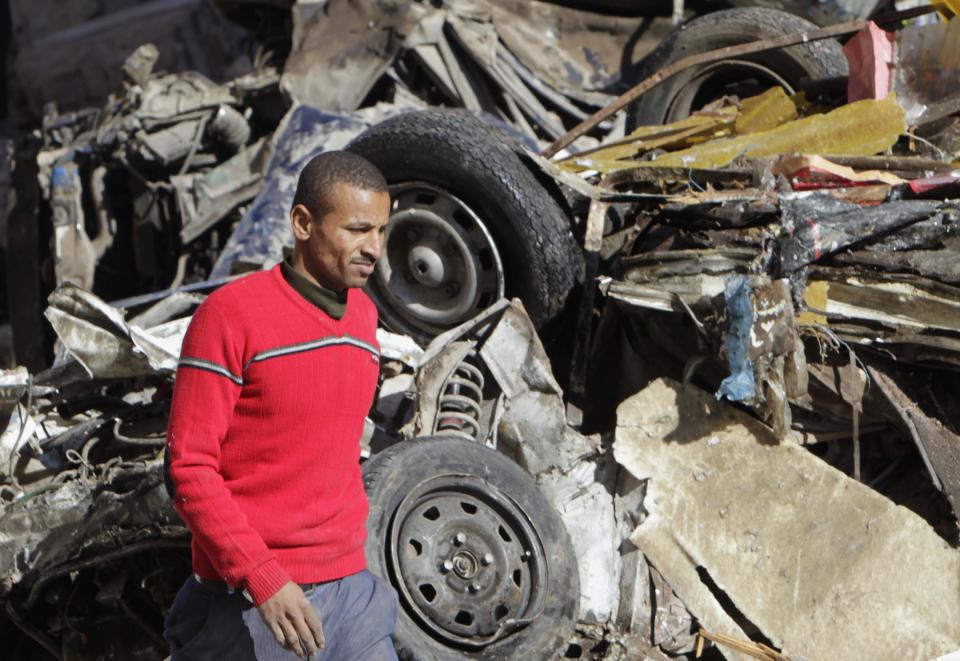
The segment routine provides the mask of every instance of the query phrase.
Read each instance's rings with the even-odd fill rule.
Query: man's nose
[[[373,260],[378,260],[381,254],[383,238],[379,232],[373,232],[367,238],[362,249],[364,256]]]

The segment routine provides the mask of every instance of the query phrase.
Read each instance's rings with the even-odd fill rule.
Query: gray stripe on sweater
[[[346,336],[342,337],[329,337],[308,342],[271,349],[260,352],[253,356],[244,367],[244,371],[254,363],[269,359],[313,350],[332,346],[347,345],[356,347],[369,352],[375,356],[379,357],[380,353],[374,346],[352,337]]]
[[[183,367],[191,367],[212,372],[220,375],[226,377],[238,385],[242,385],[243,381],[241,377],[234,374],[224,367],[216,363],[198,358],[186,357],[181,357],[178,362],[178,366]]]

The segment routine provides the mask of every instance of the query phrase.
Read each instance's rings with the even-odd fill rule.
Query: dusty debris
[[[701,64],[707,64],[730,58],[782,48],[795,44],[805,43],[857,32],[868,25],[864,20],[855,20],[809,32],[802,32],[766,40],[761,40],[690,55],[675,62],[643,80],[605,107],[598,111],[552,143],[541,155],[551,158],[601,122],[629,105],[642,95],[666,79],[676,75],[686,69]],[[891,19],[915,17],[918,12],[909,10]],[[920,14],[929,13],[932,9],[920,8]]]
[[[360,143],[374,161],[403,136],[388,172],[397,217],[417,217],[387,249],[403,265],[428,224],[466,247],[444,263],[452,274],[465,263],[493,283],[444,323],[379,333],[383,381],[362,442],[364,458],[434,435],[452,436],[512,459],[569,530],[579,589],[567,591],[564,618],[577,619],[567,658],[634,659],[696,654],[697,640],[746,641],[769,657],[850,658],[941,654],[957,644],[956,561],[958,477],[956,368],[960,363],[958,228],[960,106],[950,77],[919,91],[916,80],[954,62],[952,49],[931,47],[952,36],[957,20],[887,34],[874,25],[848,47],[896,44],[893,76],[882,77],[887,51],[852,56],[849,92],[822,78],[845,63],[837,43],[820,40],[862,28],[877,2],[838,2],[846,23],[715,50],[689,43],[629,94],[613,99],[635,80],[629,50],[653,48],[649,22],[534,2],[328,1],[291,3],[292,35],[280,35],[278,50],[213,77],[169,65],[167,40],[126,45],[106,104],[62,113],[49,107],[35,143],[17,150],[16,211],[9,216],[16,313],[36,316],[32,334],[16,319],[17,341],[42,347],[41,291],[54,289],[45,314],[58,337],[53,368],[0,373],[0,593],[10,621],[55,656],[80,650],[94,658],[155,658],[164,651],[158,624],[188,566],[181,551],[186,533],[161,493],[163,431],[181,335],[202,295],[241,272],[272,266],[291,243],[286,216],[298,170],[314,153]],[[830,60],[792,80],[685,88],[690,111],[644,127],[638,105],[616,120],[612,114],[644,90],[750,62],[775,68],[777,47],[816,52]],[[462,281],[424,284],[430,314]],[[548,268],[516,269],[517,244],[549,259]],[[746,15],[797,26],[796,18],[752,7]],[[490,629],[493,637],[524,636],[528,621]],[[50,234],[50,265],[41,272],[36,246]],[[882,29],[931,8],[876,18]],[[156,2],[141,11],[171,12],[194,4]],[[785,2],[820,22],[826,9]],[[424,143],[429,167],[409,173]],[[466,108],[464,114],[423,110],[436,104]],[[436,172],[441,150],[458,172]],[[672,35],[693,33],[711,23],[696,20]],[[698,10],[675,1],[674,19]],[[392,329],[399,315],[389,308],[380,317]],[[49,355],[37,349],[31,364],[49,365]]]
[[[125,65],[126,77],[121,91],[101,108],[66,115],[48,114],[36,160],[40,197],[49,201],[53,279],[49,282],[38,261],[30,266],[26,260],[11,271],[12,288],[35,282],[49,288],[68,283],[113,299],[206,278],[209,272],[210,251],[223,242],[216,231],[256,194],[273,144],[263,136],[262,117],[252,111],[278,77],[267,69],[220,85],[194,71],[171,74],[153,71],[157,48],[141,48],[132,54]],[[39,226],[24,234],[22,228],[10,250],[35,251],[30,239],[48,230]],[[28,321],[14,319],[26,329]],[[35,215],[42,225],[47,216]]]
[[[68,284],[53,294],[48,312],[70,356],[50,371],[31,377],[24,369],[4,374],[4,394],[15,410],[0,441],[4,501],[0,521],[7,564],[0,566],[6,594],[26,598],[11,616],[28,627],[43,609],[42,600],[70,572],[108,568],[128,555],[185,548],[185,531],[162,492],[162,447],[173,372],[168,362],[201,295],[182,293],[169,296],[127,321],[125,313]],[[529,472],[570,530],[590,527],[595,534],[575,537],[570,553],[576,558],[582,591],[567,596],[576,602],[582,624],[601,628],[602,638],[643,633],[649,614],[648,567],[640,552],[620,554],[620,544],[633,524],[641,493],[601,448],[598,439],[584,437],[565,425],[562,394],[534,328],[519,302],[502,301],[478,318],[442,336],[424,350],[405,337],[380,332],[385,377],[374,412],[368,454],[428,435],[460,436],[501,451]],[[654,601],[663,611],[657,622],[674,621],[684,610],[667,589]],[[179,565],[173,563],[163,585],[150,595],[162,610],[168,606],[163,601]],[[41,645],[59,650],[58,627],[37,634]],[[116,589],[137,601],[134,572]],[[663,646],[679,650],[677,624]],[[67,645],[89,649],[72,637]]]
[[[765,641],[786,655],[813,658],[887,658],[894,649],[897,656],[931,658],[960,647],[960,583],[960,555],[931,530],[925,521],[829,466],[797,445],[779,442],[766,426],[695,387],[660,379],[619,406],[614,457],[638,478],[649,479],[645,504],[649,514],[630,538],[660,571],[706,629],[742,639]]]
[[[280,84],[292,101],[340,114],[356,110],[385,79],[393,89],[391,102],[398,103],[419,98],[485,112],[510,124],[532,141],[560,136],[568,122],[582,119],[612,98],[604,90],[617,82],[615,67],[634,27],[628,21],[543,3],[451,1],[439,8],[410,0],[360,3],[332,0],[326,3],[300,2],[293,9],[293,47]],[[432,94],[423,94],[423,77],[435,88]]]

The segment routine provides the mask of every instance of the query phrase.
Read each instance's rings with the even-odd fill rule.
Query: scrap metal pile
[[[926,8],[864,20],[877,3],[840,3],[849,22],[821,27],[777,10],[749,7],[692,17],[634,66],[635,21],[533,2],[327,2],[294,3],[289,55],[222,83],[194,72],[160,73],[157,48],[144,44],[125,61],[123,88],[100,109],[45,116],[39,140],[20,146],[12,181],[19,186],[8,228],[8,299],[20,367],[0,372],[0,639],[13,641],[13,658],[163,658],[162,619],[189,568],[189,533],[173,510],[162,483],[165,429],[180,343],[193,312],[209,292],[242,272],[274,265],[293,243],[286,216],[299,170],[316,152],[347,147],[383,170],[395,201],[383,255],[368,288],[381,310],[382,383],[362,443],[371,508],[367,561],[398,588],[402,608],[395,642],[407,658],[692,658],[706,651],[730,658],[934,658],[960,648],[960,105],[960,17]]]

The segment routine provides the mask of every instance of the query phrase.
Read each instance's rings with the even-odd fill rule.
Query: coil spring
[[[471,351],[459,364],[442,387],[435,427],[435,432],[441,432],[462,437],[472,441],[481,441],[480,419],[482,414],[483,390],[485,381],[481,369],[475,364],[477,360],[476,353]]]

